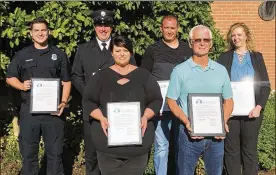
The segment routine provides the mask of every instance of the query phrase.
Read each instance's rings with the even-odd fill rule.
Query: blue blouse
[[[248,80],[253,81],[254,79],[254,69],[252,65],[250,53],[248,51],[245,55],[243,59],[242,63],[239,63],[239,60],[238,55],[235,51],[233,54],[233,61],[231,69],[231,81],[235,82],[240,81],[246,81]]]

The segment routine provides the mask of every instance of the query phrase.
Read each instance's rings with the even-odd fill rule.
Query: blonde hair
[[[242,22],[237,22],[239,23],[233,23],[235,24],[231,25],[227,34],[227,38],[228,48],[230,50],[235,50],[235,46],[232,40],[232,34],[235,29],[240,27],[244,29],[245,34],[247,38],[246,41],[246,46],[249,51],[253,51],[255,48],[253,40],[253,36],[249,28],[246,24]]]

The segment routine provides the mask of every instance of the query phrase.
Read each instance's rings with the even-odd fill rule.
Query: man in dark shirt
[[[75,87],[82,96],[84,88],[91,77],[98,71],[109,67],[114,64],[113,58],[109,49],[111,38],[111,33],[113,29],[113,19],[114,13],[110,11],[106,10],[98,10],[92,13],[95,29],[96,37],[92,40],[86,43],[79,45],[78,50],[75,56],[73,65],[72,70],[72,82]],[[85,154],[86,170],[86,175],[99,175],[100,173],[98,166],[97,159],[96,151],[91,138],[91,133],[90,128],[92,120],[88,115],[83,115],[84,131]],[[131,63],[136,64],[134,59],[132,56]]]
[[[179,23],[177,17],[172,15],[169,15],[162,18],[160,30],[162,31],[163,38],[147,48],[144,55],[140,66],[150,71],[155,78],[159,81],[159,85],[164,87],[168,87],[168,80],[170,79],[170,75],[174,67],[178,64],[183,62],[187,59],[192,55],[192,51],[189,47],[188,44],[182,41],[178,40],[177,35],[178,35]],[[170,130],[171,132],[172,121],[174,118],[168,107],[166,105],[163,101],[164,105],[160,112],[160,116],[156,116],[155,121],[155,128],[156,126],[155,134],[154,149],[155,147],[154,157],[154,161],[155,171],[157,175],[167,175],[167,167],[169,148]],[[178,126],[173,124],[174,127]],[[166,95],[165,93],[161,95]]]
[[[20,128],[19,141],[20,149],[23,159],[23,166],[21,172],[23,174],[29,175],[30,174],[34,175],[39,173],[38,155],[40,138],[41,134],[44,140],[47,157],[47,174],[63,175],[64,173],[61,156],[63,151],[64,130],[64,117],[62,117],[62,113],[67,103],[71,87],[70,66],[66,54],[55,46],[48,45],[48,39],[49,33],[47,21],[42,18],[37,18],[31,22],[30,29],[30,33],[34,44],[23,49],[16,53],[7,70],[6,80],[8,84],[12,86],[12,87],[21,91],[22,99],[20,114]],[[60,78],[62,86],[61,101],[58,107],[59,111],[58,113],[48,114],[47,113],[35,114],[30,112],[30,106],[31,102],[30,97],[30,89],[32,89],[32,85],[31,78],[44,78],[49,80],[49,78]]]

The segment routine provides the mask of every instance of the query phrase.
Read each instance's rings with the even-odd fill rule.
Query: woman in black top
[[[133,47],[130,41],[126,37],[118,36],[111,41],[110,47],[115,64],[112,66],[95,74],[89,81],[85,88],[83,98],[83,105],[84,115],[90,115],[94,120],[91,126],[91,136],[97,151],[97,156],[100,170],[103,175],[137,175],[142,175],[145,169],[146,169],[148,157],[154,137],[154,127],[151,118],[160,110],[162,103],[162,98],[159,86],[157,82],[151,74],[146,70],[129,64],[130,57],[133,53]],[[142,146],[130,146],[108,147],[107,140],[108,125],[109,125],[107,118],[107,102],[140,102],[142,138]]]
[[[230,49],[226,53],[222,54],[218,61],[221,64],[225,66],[228,71],[231,82],[239,82],[249,80],[254,81],[255,103],[255,107],[249,112],[247,116],[234,116],[230,118],[228,122],[229,128],[229,133],[227,133],[225,141],[225,166],[226,174],[231,175],[241,175],[241,165],[243,165],[242,175],[258,175],[257,144],[259,131],[260,129],[263,117],[261,112],[264,108],[270,93],[270,85],[266,68],[264,62],[262,54],[253,50],[253,43],[252,36],[248,27],[243,23],[235,23],[230,27],[227,38]]]

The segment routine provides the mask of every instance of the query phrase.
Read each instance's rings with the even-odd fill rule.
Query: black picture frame
[[[59,112],[58,107],[60,100],[60,79],[58,78],[31,78],[32,86],[31,88],[30,99],[30,113],[35,114],[49,114]],[[35,81],[45,81],[47,82],[52,81],[56,81],[57,83],[57,89],[56,87],[57,94],[57,98],[56,96],[57,103],[56,110],[52,110],[48,111],[48,110],[43,111],[35,110],[33,109],[34,103],[34,88],[37,88],[33,86],[34,83],[35,85]]]
[[[109,125],[112,125],[111,121],[112,113],[113,113],[112,110],[111,111],[113,105],[117,106],[121,106],[117,108],[119,111],[122,106],[131,106],[136,109],[137,113],[137,115],[129,116],[131,117],[137,121],[138,119],[139,126],[138,124],[137,129],[136,131],[139,136],[138,135],[137,141],[131,142],[126,140],[122,142],[111,142],[112,135],[113,135],[110,128],[108,130],[108,135],[107,146],[109,147],[126,146],[142,145],[142,132],[140,126],[141,115],[140,106],[140,102],[111,102],[107,103],[107,116],[109,123],[110,121]],[[137,118],[134,117],[137,116]]]
[[[189,134],[192,136],[213,137],[216,136],[224,136],[226,135],[224,123],[224,114],[223,110],[222,95],[221,93],[189,93],[187,99],[188,97],[188,114],[192,130],[193,131]],[[197,133],[194,131],[195,125],[194,119],[195,117],[193,114],[193,107],[192,99],[196,97],[196,98],[201,97],[218,97],[219,103],[219,107],[221,112],[221,116],[218,117],[221,117],[221,131],[223,132],[212,133],[208,133],[208,131],[203,133]],[[206,128],[207,130],[209,129],[207,128]]]

